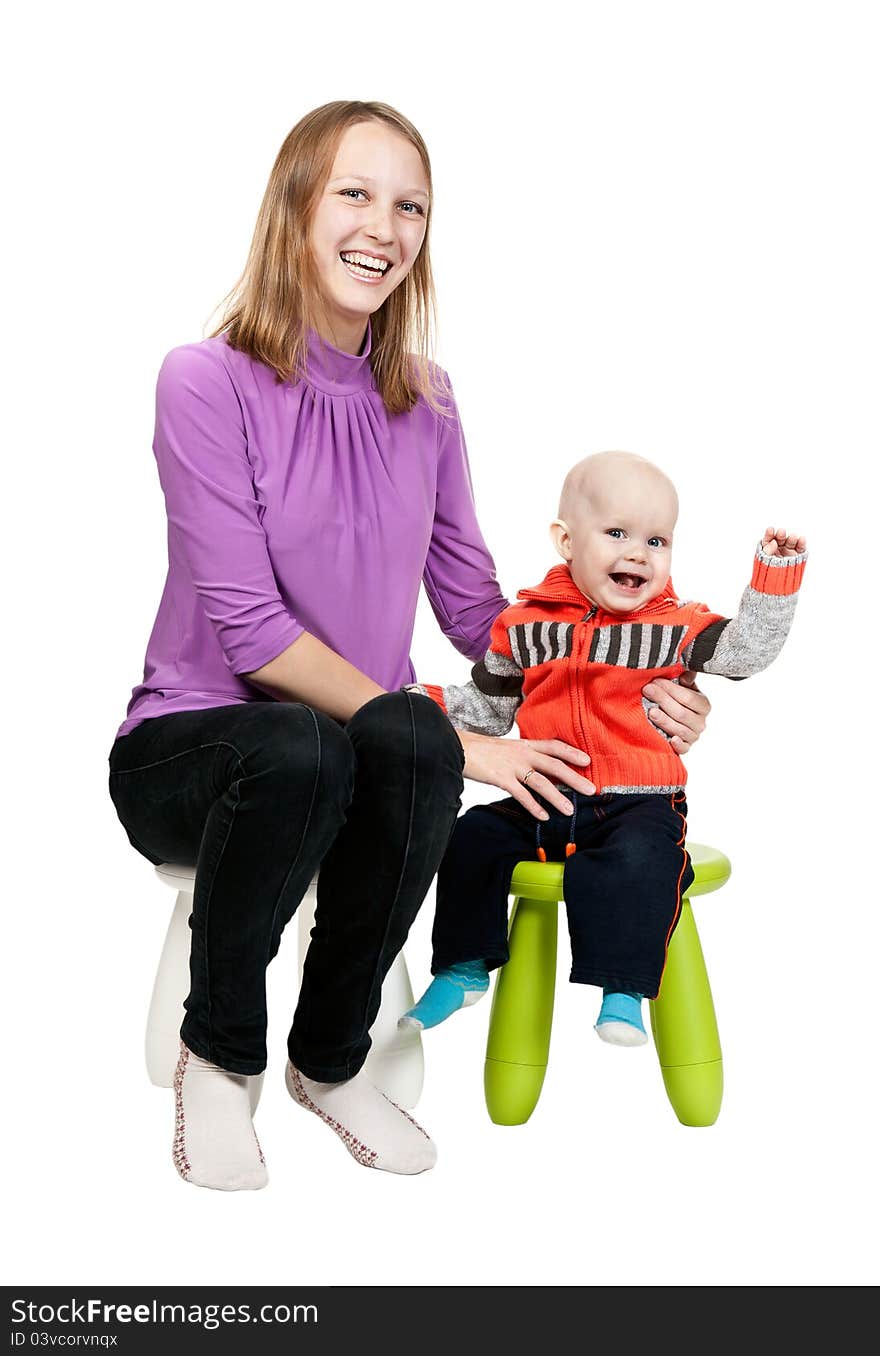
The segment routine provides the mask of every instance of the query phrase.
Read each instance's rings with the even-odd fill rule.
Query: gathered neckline
[[[371,325],[368,321],[365,339],[361,354],[352,354],[337,348],[311,329],[308,334],[308,347],[306,365],[308,382],[322,392],[333,395],[348,395],[375,389],[370,359],[371,347]]]

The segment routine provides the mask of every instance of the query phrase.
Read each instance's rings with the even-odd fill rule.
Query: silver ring
[[[535,773],[535,769],[530,769],[527,773],[521,780],[521,785],[526,786],[529,778]]]

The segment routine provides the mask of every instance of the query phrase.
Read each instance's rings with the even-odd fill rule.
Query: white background
[[[878,930],[871,842],[875,842],[878,372],[877,45],[873,4],[809,3],[362,4],[213,3],[36,5],[14,19],[6,58],[5,445],[5,891],[6,1281],[27,1284],[219,1284],[863,1285],[876,1283]],[[621,446],[657,460],[677,481],[682,505],[673,575],[679,593],[733,611],[748,579],[754,541],[771,521],[807,533],[811,557],[790,640],[777,663],[748,683],[702,680],[713,705],[708,731],[688,760],[691,839],[721,847],[734,863],[728,886],[694,905],[717,1006],[727,1079],[721,1117],[711,1130],[680,1127],[666,1100],[652,1047],[616,1051],[594,1037],[595,992],[568,984],[565,929],[550,1066],[539,1108],[523,1128],[493,1127],[482,1100],[488,1001],[426,1036],[427,1083],[416,1113],[440,1144],[437,1169],[415,1180],[366,1171],[283,1091],[284,1041],[295,998],[294,929],[270,972],[270,1062],[257,1124],[272,1178],[263,1193],[227,1195],[184,1186],[171,1165],[172,1095],[147,1083],[141,1044],[151,984],[173,898],[129,846],[106,793],[106,755],[136,681],[165,573],[164,511],[151,450],[155,377],[168,349],[202,337],[213,310],[241,273],[268,171],[288,130],[309,109],[335,98],[378,98],[399,107],[427,138],[435,176],[433,253],[440,307],[438,358],[451,373],[464,420],[481,523],[509,597],[553,564],[547,533],[563,471],[586,452]],[[470,667],[441,636],[424,604],[413,651],[421,677],[460,682]],[[417,991],[428,977],[431,895],[405,949]],[[488,796],[471,782],[465,804]]]

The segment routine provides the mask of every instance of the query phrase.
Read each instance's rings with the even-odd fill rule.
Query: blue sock
[[[598,1034],[611,1043],[618,1044],[643,1044],[648,1038],[643,1024],[641,1012],[642,994],[603,989],[603,999],[599,1015],[595,1025]],[[601,1027],[608,1027],[607,1033],[602,1031]]]
[[[474,960],[455,964],[437,974],[420,1000],[399,1019],[398,1026],[405,1028],[427,1029],[436,1026],[460,1009],[476,1002],[487,992],[489,985],[489,976],[484,960]]]

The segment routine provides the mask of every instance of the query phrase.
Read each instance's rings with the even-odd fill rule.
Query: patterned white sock
[[[197,1185],[228,1191],[261,1189],[268,1179],[263,1155],[252,1123],[247,1077],[225,1071],[195,1055],[182,1042],[174,1082],[176,1113],[173,1159],[181,1178]]]
[[[436,1146],[424,1130],[404,1111],[371,1084],[363,1072],[344,1082],[324,1083],[307,1078],[288,1061],[286,1068],[286,1085],[291,1096],[300,1105],[312,1111],[334,1130],[356,1161],[365,1166],[404,1175],[418,1174],[432,1167],[437,1157]]]

